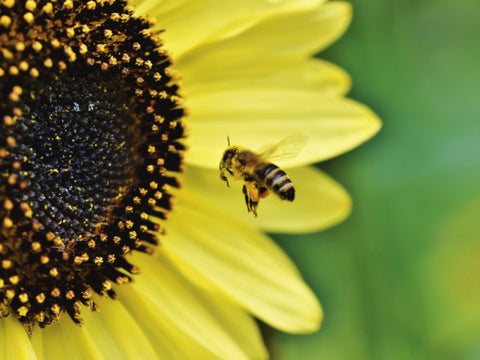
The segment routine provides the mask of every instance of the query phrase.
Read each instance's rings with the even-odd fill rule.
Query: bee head
[[[229,169],[231,166],[232,162],[232,158],[236,155],[238,151],[238,147],[236,146],[229,146],[225,151],[220,162],[219,167],[220,171],[223,168]]]

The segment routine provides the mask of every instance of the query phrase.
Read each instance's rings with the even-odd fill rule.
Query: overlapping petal
[[[157,19],[162,29],[168,29],[163,36],[168,44],[170,52],[175,60],[186,55],[198,46],[226,37],[230,37],[268,17],[272,17],[278,14],[287,13],[297,10],[310,9],[324,1],[316,0],[285,0],[277,1],[255,0],[232,1],[212,0],[202,1],[177,1],[173,4],[166,2],[157,7],[146,1],[137,1],[137,11],[141,14],[147,14]]]
[[[9,316],[0,320],[0,358],[4,359],[27,360],[31,360],[42,359],[37,357],[31,343],[25,330],[18,320],[12,316]]]
[[[84,329],[75,324],[70,319],[63,319],[52,324],[43,330],[35,329],[32,336],[31,340],[38,360],[63,359],[68,358],[74,360],[101,360],[108,359],[101,355],[100,350],[90,336],[86,333]],[[103,339],[99,339],[101,342]]]
[[[266,357],[266,352],[262,343],[261,337],[254,321],[237,306],[227,301],[219,294],[210,294],[194,287],[183,278],[162,251],[157,253],[156,258],[140,254],[135,256],[137,262],[142,264],[142,269],[144,273],[137,277],[133,289],[121,289],[122,301],[131,314],[141,323],[154,345],[159,333],[166,335],[170,344],[165,344],[162,340],[156,345],[172,350],[169,359],[261,359]]]
[[[185,188],[180,194],[176,212],[169,220],[169,235],[164,242],[164,251],[172,257],[184,274],[198,284],[209,283],[213,285],[255,316],[275,327],[290,332],[310,332],[319,328],[322,317],[322,311],[318,302],[314,295],[304,282],[293,264],[278,246],[255,227],[244,222],[203,202],[201,197]],[[188,221],[189,226],[181,226]]]
[[[297,157],[282,162],[283,167],[305,165],[324,160],[348,151],[367,140],[377,132],[381,125],[376,115],[368,108],[354,101],[340,97],[322,97],[319,93],[293,88],[259,87],[252,88],[246,87],[225,89],[221,92],[213,91],[200,94],[191,98],[188,104],[196,110],[191,115],[189,144],[191,148],[186,161],[199,166],[217,169],[220,155],[226,147],[226,137],[230,137],[232,143],[241,145],[251,149],[257,149],[266,143],[275,143],[292,133],[302,133],[309,137],[305,147]]]
[[[255,217],[247,211],[241,187],[241,182],[232,182],[229,187],[219,179],[218,170],[214,170],[190,166],[184,177],[184,188],[200,197],[199,201],[211,207],[217,208],[222,212],[228,213],[235,218],[269,232],[296,233],[302,233],[318,231],[331,226],[343,220],[351,213],[351,201],[349,196],[342,186],[321,171],[311,167],[289,168],[288,173],[296,188],[296,198],[294,202],[282,201],[272,194],[268,198],[260,200],[259,209],[259,216]]]

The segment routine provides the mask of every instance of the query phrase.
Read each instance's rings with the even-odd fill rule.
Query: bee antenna
[[[230,140],[228,134],[227,136],[227,143],[229,147],[230,145]]]

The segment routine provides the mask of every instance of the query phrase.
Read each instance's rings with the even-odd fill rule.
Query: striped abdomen
[[[295,196],[295,190],[292,182],[285,172],[277,166],[271,163],[270,163],[256,170],[256,174],[259,182],[265,185],[265,187],[272,191],[276,194],[282,199],[293,201]]]

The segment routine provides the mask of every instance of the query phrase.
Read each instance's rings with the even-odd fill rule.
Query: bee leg
[[[220,175],[220,179],[226,182],[227,183],[227,187],[229,187],[229,183],[227,177],[226,177],[224,169],[222,169]]]
[[[256,211],[260,197],[260,193],[259,188],[256,182],[245,182],[242,189],[244,194],[248,212],[253,212],[254,215],[257,216],[257,212]]]

